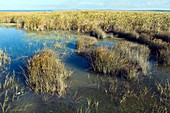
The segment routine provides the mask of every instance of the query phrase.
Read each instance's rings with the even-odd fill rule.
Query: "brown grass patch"
[[[127,78],[136,78],[136,76],[141,75],[139,74],[146,75],[147,75],[150,68],[148,60],[149,58],[149,52],[150,52],[148,48],[144,46],[130,43],[128,42],[121,42],[116,48],[112,49],[108,49],[108,47],[100,47],[92,50],[87,56],[91,63],[91,65],[94,71],[106,74],[121,76]]]
[[[87,36],[80,36],[79,38],[78,36],[76,48],[77,48],[79,54],[84,53],[84,54],[87,53],[88,53],[88,52],[91,48],[92,47],[98,43],[97,39],[93,37]]]
[[[51,50],[45,49],[40,53],[34,56],[32,59],[28,60],[28,70],[29,74],[28,78],[28,82],[33,90],[35,90],[35,92],[45,93],[49,93],[53,95],[57,95],[62,96],[66,93],[66,88],[68,87],[66,83],[66,79],[72,74],[70,72],[66,70],[64,65],[60,60],[56,58],[56,56],[55,52]]]

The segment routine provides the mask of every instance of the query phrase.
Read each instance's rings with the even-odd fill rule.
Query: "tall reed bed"
[[[47,29],[45,30],[51,29],[56,30],[54,29],[72,30],[76,30],[79,32],[90,32],[94,26],[100,27],[102,30],[106,32],[119,30],[132,31],[136,30],[145,31],[155,31],[153,32],[160,31],[169,31],[170,14],[168,13],[152,12],[123,12],[103,11],[59,11],[61,12],[40,13],[1,13],[1,14],[0,18],[1,22],[16,22],[21,19],[24,23],[25,28],[32,30],[38,30],[36,29],[43,30]]]
[[[170,63],[169,58],[164,56],[169,56],[169,51],[170,47],[165,46],[170,43],[169,41],[170,37],[169,33],[170,29],[170,13],[162,12],[124,12],[118,11],[120,12],[108,11],[61,11],[57,12],[53,12],[47,13],[48,12],[36,13],[1,13],[0,20],[0,22],[13,23],[17,23],[18,28],[23,28],[27,30],[34,30],[38,31],[43,30],[41,31],[48,30],[71,30],[83,33],[86,33],[97,38],[100,38],[113,37],[113,35],[117,36],[121,38],[122,38],[149,46],[150,50],[151,50],[151,54],[157,57],[156,60],[157,60],[159,65],[165,65],[163,66],[170,65]],[[153,39],[159,39],[163,41],[159,43],[155,43]],[[107,36],[108,33],[111,33],[111,35]],[[164,44],[165,41],[168,44]],[[162,45],[165,49],[162,49]]]

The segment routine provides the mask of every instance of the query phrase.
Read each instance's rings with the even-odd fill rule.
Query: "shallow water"
[[[11,27],[11,28],[4,27],[0,27],[0,48],[8,54],[11,59],[11,63],[8,70],[12,73],[13,71],[20,79],[22,86],[24,82],[24,78],[21,73],[21,67],[26,66],[27,60],[40,51],[44,48],[49,48],[55,50],[58,54],[59,57],[64,63],[68,69],[73,71],[73,75],[68,79],[69,89],[67,95],[63,98],[59,98],[54,96],[46,95],[40,95],[33,92],[29,91],[16,102],[14,102],[12,108],[16,108],[18,106],[22,106],[20,107],[27,106],[19,111],[18,109],[14,112],[21,113],[41,113],[53,112],[55,113],[72,112],[76,112],[75,104],[83,102],[89,99],[95,100],[95,101],[100,103],[100,111],[108,113],[113,111],[115,103],[111,99],[110,95],[99,89],[102,83],[106,83],[102,81],[107,81],[107,77],[105,77],[90,71],[89,61],[85,58],[76,54],[76,41],[77,35],[71,33],[59,31],[46,33],[48,32],[41,33],[29,32]],[[169,67],[163,68],[153,66],[153,71],[155,78],[159,81],[167,79],[170,80],[169,75],[170,75],[170,71]],[[110,39],[106,40],[100,40],[98,46],[107,46],[109,47],[114,46],[119,42],[115,40]],[[55,47],[56,42],[61,45],[60,49]],[[28,88],[24,84],[24,87]]]
[[[0,27],[0,47],[11,59],[11,63],[9,69],[10,73],[15,72],[16,76],[20,78],[22,83],[24,83],[24,78],[21,73],[21,68],[19,67],[25,67],[28,59],[44,48],[49,48],[55,50],[58,54],[59,58],[64,62],[66,66],[69,70],[74,71],[70,79],[69,77],[68,83],[70,87],[67,96],[63,100],[56,97],[45,95],[40,95],[33,93],[35,92],[29,91],[26,95],[21,98],[22,101],[15,102],[12,106],[22,106],[20,105],[28,106],[25,111],[29,113],[30,112],[38,112],[45,113],[50,111],[53,112],[65,112],[69,109],[69,105],[71,110],[72,108],[75,113],[75,109],[71,102],[72,98],[71,96],[78,92],[81,96],[82,93],[86,99],[91,97],[99,101],[100,101],[102,97],[104,101],[106,97],[106,100],[109,99],[111,105],[112,104],[110,100],[109,95],[106,94],[102,95],[104,93],[98,89],[99,86],[101,81],[101,77],[100,77],[96,74],[90,71],[89,66],[87,59],[83,57],[76,54],[76,40],[77,36],[69,33],[63,32],[37,33],[31,32],[27,32],[23,30],[19,30],[15,28],[9,27],[10,28],[4,27]],[[98,46],[103,46],[108,45],[110,46],[115,44],[118,42],[112,42],[105,40],[101,40],[103,41],[99,42]],[[50,102],[48,106],[49,107],[47,110],[47,104],[43,101],[43,97],[52,98],[52,102]],[[61,49],[55,48],[56,41],[57,43],[63,47]],[[56,103],[55,107],[50,103]],[[63,108],[68,107],[68,109],[63,109]],[[58,104],[63,104],[63,106],[62,105]],[[21,112],[23,112],[22,109]]]

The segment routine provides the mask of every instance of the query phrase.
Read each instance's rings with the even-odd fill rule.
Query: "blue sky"
[[[52,10],[71,9],[106,9],[123,10],[154,10],[158,9],[163,10],[170,10],[170,0],[0,0],[0,10]]]

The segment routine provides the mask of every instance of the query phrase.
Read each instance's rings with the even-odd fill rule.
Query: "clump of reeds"
[[[58,43],[58,40],[54,46],[55,48],[60,49],[63,47]]]
[[[64,65],[57,57],[54,51],[48,49],[44,49],[44,50],[33,57],[32,59],[28,60],[28,71],[29,75],[27,77],[27,81],[30,85],[32,89],[36,92],[45,93],[49,93],[53,95],[57,95],[62,96],[66,93],[67,83],[66,85],[66,80],[71,74],[71,72],[66,70]]]
[[[144,75],[147,75],[150,69],[149,59],[150,57],[150,49],[146,46],[133,43],[132,43],[125,41],[126,42],[122,42],[118,44],[117,48],[120,49],[121,53],[122,52],[121,54],[125,55],[125,57],[126,57],[130,60],[138,65],[141,69]]]
[[[76,48],[77,48],[79,54],[84,53],[84,54],[87,53],[89,52],[87,51],[91,50],[89,49],[98,43],[97,39],[93,37],[87,36],[80,36],[79,38],[78,36]]]
[[[7,17],[3,17],[1,21],[3,23],[14,23],[14,17],[12,16],[5,16]]]
[[[135,77],[141,74],[143,75],[147,75],[150,67],[148,62],[149,56],[149,52],[150,52],[148,48],[143,46],[137,45],[131,43],[125,42],[118,44],[118,46],[113,49],[109,49],[108,47],[100,47],[92,50],[87,56],[89,59],[91,63],[92,69],[95,71],[106,74],[121,76],[127,78],[125,79],[132,78],[137,78]]]
[[[99,27],[92,27],[92,28],[90,32],[90,36],[97,37],[95,38],[102,39],[107,38],[107,36],[105,32]]]
[[[170,48],[166,48],[168,49],[162,49],[159,51],[158,60],[158,65],[167,66],[169,66],[170,64],[170,49],[169,51]]]
[[[1,70],[4,66],[5,69],[5,65],[10,63],[10,59],[1,49],[0,52],[0,68]]]
[[[10,74],[6,75],[6,77],[4,81],[3,80],[1,84],[0,82],[0,112],[3,113],[7,113],[12,111],[11,108],[12,108],[11,103],[19,100],[21,96],[25,95],[26,93],[24,89],[19,86],[18,81],[15,77],[15,74],[13,74],[13,75],[9,77],[9,75]]]
[[[164,41],[169,42],[170,42],[170,33],[166,31],[162,31],[155,34],[155,36],[156,38],[161,39]]]
[[[24,22],[21,18],[17,20],[17,28],[24,28]]]

